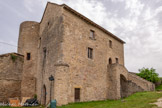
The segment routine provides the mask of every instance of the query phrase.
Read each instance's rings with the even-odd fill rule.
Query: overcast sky
[[[125,47],[125,64],[128,70],[134,72],[138,72],[138,69],[145,67],[151,68],[152,67],[156,69],[158,73],[162,76],[162,0],[49,0],[48,1],[60,4],[64,3],[68,5],[74,9],[92,20],[125,41],[126,42]],[[0,54],[11,52],[16,52],[17,50],[16,46],[18,41],[19,27],[20,23],[24,21],[35,21],[40,22],[45,7],[47,2],[47,0],[0,0]],[[14,45],[15,46],[11,46],[3,43]]]

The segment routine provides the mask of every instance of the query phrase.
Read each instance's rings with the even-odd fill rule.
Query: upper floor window
[[[116,63],[119,63],[119,59],[117,57],[116,59]]]
[[[31,54],[29,53],[27,53],[27,58],[25,59],[30,60],[31,58]]]
[[[112,60],[113,59],[109,58],[109,64],[112,64]]]
[[[109,47],[112,48],[112,42],[113,41],[109,40]]]
[[[95,31],[91,30],[90,31],[90,39],[95,39]]]
[[[44,59],[46,59],[46,53],[47,51],[45,46],[43,49],[44,55]]]
[[[88,58],[93,59],[93,49],[92,48],[88,48]]]

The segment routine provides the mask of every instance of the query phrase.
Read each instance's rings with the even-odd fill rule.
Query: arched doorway
[[[112,64],[112,60],[113,59],[109,58],[109,64]]]
[[[44,84],[43,89],[43,97],[42,104],[45,105],[46,105],[46,86]]]
[[[127,81],[125,77],[121,74],[120,77],[120,92],[121,98],[127,97]]]

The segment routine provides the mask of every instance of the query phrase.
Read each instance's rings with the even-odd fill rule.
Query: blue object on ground
[[[50,106],[50,108],[56,108],[56,104],[57,104],[56,100],[52,100]]]

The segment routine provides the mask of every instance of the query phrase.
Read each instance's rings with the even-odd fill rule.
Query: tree
[[[157,74],[156,71],[154,68],[148,69],[150,68],[141,68],[143,69],[139,69],[139,72],[141,73],[137,73],[137,75],[151,82],[155,83],[159,81],[160,80],[158,72]]]

